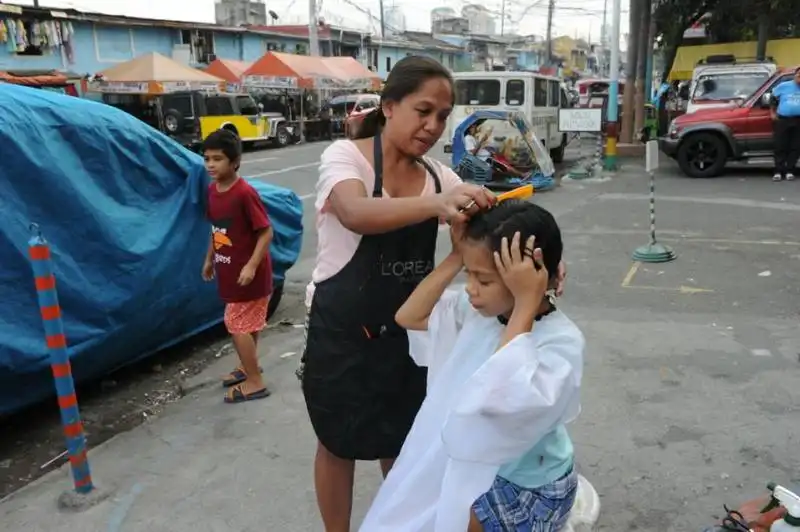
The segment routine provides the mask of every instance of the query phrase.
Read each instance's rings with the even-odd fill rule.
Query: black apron
[[[426,394],[427,369],[419,367],[410,359],[407,332],[395,323],[395,313],[434,266],[439,220],[434,217],[418,224],[382,234],[362,236],[358,248],[349,263],[333,277],[316,284],[310,310],[302,380],[302,387],[312,425],[319,440],[328,451],[341,458],[361,460],[390,459],[397,457]],[[375,182],[372,197],[381,197],[383,188],[383,165],[380,133],[374,137],[374,160]],[[436,194],[442,192],[439,178],[426,162],[419,160],[434,178]]]

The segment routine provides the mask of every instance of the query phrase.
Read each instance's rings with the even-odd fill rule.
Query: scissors
[[[738,511],[729,509],[727,506],[723,506],[727,513],[727,514],[722,520],[722,529],[733,532],[754,532],[749,526],[745,520],[743,515]]]

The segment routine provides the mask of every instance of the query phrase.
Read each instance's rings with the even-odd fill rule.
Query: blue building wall
[[[414,48],[405,48],[401,46],[381,46],[372,49],[373,58],[377,52],[377,72],[379,76],[385,79],[389,72],[398,61],[409,55],[421,55],[430,57],[441,63],[451,70],[458,70],[460,64],[469,58],[469,54],[461,51],[456,52],[431,50],[422,50]]]
[[[173,27],[112,25],[80,21],[72,21],[74,33],[71,60],[59,49],[40,56],[23,56],[9,51],[7,46],[0,44],[0,69],[13,70],[39,70],[54,69],[70,71],[82,74],[93,74],[148,53],[156,52],[168,57],[172,56],[174,46],[181,43],[182,30]],[[288,53],[304,53],[308,48],[308,40],[300,37],[254,33],[213,31],[214,49],[216,57],[244,61],[256,61],[269,50],[282,51]],[[373,59],[377,58],[378,73],[384,78],[398,61],[408,55],[425,55],[433,58],[452,70],[458,70],[461,61],[468,57],[467,53],[436,50],[421,50],[417,47],[404,47],[400,44],[393,46],[380,46],[373,49]],[[321,42],[323,55],[330,51],[327,42]]]
[[[15,70],[38,70],[55,69],[71,71],[82,74],[92,74],[153,51],[171,58],[174,46],[181,43],[181,29],[158,27],[106,25],[87,22],[72,21],[74,31],[72,61],[68,61],[65,54],[57,50],[38,56],[22,56],[9,51],[7,46],[0,46],[0,69]],[[266,53],[269,42],[277,49],[283,49],[289,53],[294,53],[299,45],[304,48],[308,45],[303,39],[297,38],[250,33],[214,32],[214,47],[216,55],[221,58],[254,62]]]
[[[537,51],[515,51],[514,53],[517,57],[517,65],[521,68],[529,70],[537,70],[542,64],[541,57],[542,59],[542,53]]]

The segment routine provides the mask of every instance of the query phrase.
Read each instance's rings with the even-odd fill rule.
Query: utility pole
[[[604,0],[603,17],[602,21],[601,34],[600,57],[598,62],[599,66],[599,75],[602,77],[607,76],[606,51],[608,45],[607,42],[607,14],[608,0]]]
[[[604,162],[605,169],[609,171],[615,171],[617,166],[618,103],[619,87],[620,26],[621,18],[621,0],[613,0],[612,11],[611,44],[610,70],[609,75],[610,79],[608,97],[606,119],[606,152]]]
[[[622,110],[622,122],[620,134],[620,142],[628,144],[632,142],[635,110],[634,110],[636,86],[635,88],[638,54],[639,30],[641,23],[641,11],[640,6],[643,2],[648,0],[631,0],[629,11],[629,36],[627,46],[627,58],[625,68],[626,76]]]
[[[646,67],[647,68],[645,80],[645,94],[648,102],[653,98],[653,79],[655,44],[656,30],[657,32],[656,24],[655,11],[659,5],[657,0],[653,0],[652,9],[650,19],[650,25],[648,33],[647,58]]]
[[[315,57],[320,56],[319,40],[318,35],[318,21],[316,0],[309,0],[309,27],[310,55]]]
[[[502,0],[501,7],[501,21],[500,36],[502,37],[504,34],[505,14],[506,12],[506,0]]]
[[[381,36],[382,39],[385,39],[385,13],[384,4],[383,0],[379,0],[380,14]]]
[[[552,32],[552,28],[553,18],[555,7],[555,0],[550,0],[548,8],[547,31],[547,51],[546,64],[549,65],[552,63],[553,57]]]
[[[638,42],[636,84],[635,102],[634,137],[640,132],[644,125],[644,104],[646,103],[645,92],[648,56],[651,49],[649,37],[652,4],[652,0],[641,0],[640,11],[640,25],[638,31]]]

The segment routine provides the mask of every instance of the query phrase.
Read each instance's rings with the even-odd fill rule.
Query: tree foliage
[[[769,39],[800,37],[800,10],[797,5],[797,0],[736,0],[735,2],[718,0],[660,0],[654,13],[658,38],[665,55],[665,66],[662,78],[665,79],[672,68],[678,49],[683,42],[683,33],[705,15],[711,13],[706,26],[712,43],[721,43],[759,40],[764,43]]]
[[[672,68],[677,52],[683,41],[684,32],[698,21],[706,14],[716,9],[720,4],[721,0],[661,0],[657,5],[653,14],[656,27],[656,38],[664,52],[664,70],[662,74],[662,79],[666,79]]]
[[[800,13],[794,0],[739,0],[725,4],[724,8],[717,9],[712,12],[708,27],[712,42],[718,43],[748,41],[753,41],[759,39],[759,30],[767,32],[761,36],[770,39],[774,39],[796,37],[800,36]]]

